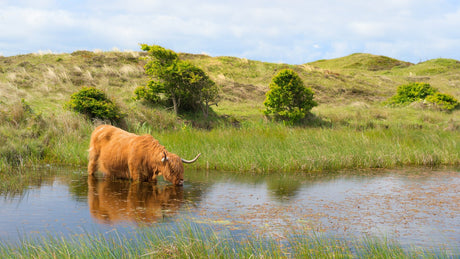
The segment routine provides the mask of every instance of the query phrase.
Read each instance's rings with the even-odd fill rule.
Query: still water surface
[[[374,171],[334,174],[252,175],[220,172],[188,171],[184,187],[176,187],[160,180],[157,185],[96,177],[89,178],[82,169],[46,168],[45,176],[22,191],[0,195],[0,240],[17,241],[25,236],[73,234],[118,231],[129,233],[140,226],[153,227],[180,222],[209,225],[217,230],[222,229],[239,233],[252,233],[277,237],[295,229],[309,230],[341,237],[354,237],[366,235],[391,238],[406,246],[438,247],[442,246],[457,247],[460,242],[460,172],[456,170],[437,171],[418,169],[403,171]]]

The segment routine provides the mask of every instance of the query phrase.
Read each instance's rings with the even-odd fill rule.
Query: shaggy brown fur
[[[150,135],[145,135],[139,136],[109,125],[101,125],[96,128],[91,135],[88,170],[89,175],[93,175],[96,171],[100,171],[107,175],[119,178],[126,178],[133,179],[137,181],[156,181],[157,175],[162,175],[167,180],[177,185],[183,185],[184,166],[180,157],[167,151],[159,142]]]
[[[92,176],[88,176],[88,203],[90,211],[92,217],[102,223],[111,224],[124,221],[133,222],[141,224],[148,223],[154,223],[163,219],[164,216],[174,215],[179,209],[184,202],[184,197],[183,188],[170,185],[165,185],[159,186],[144,182],[116,181],[108,179],[97,179]]]

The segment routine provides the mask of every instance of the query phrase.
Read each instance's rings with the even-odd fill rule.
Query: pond
[[[154,227],[169,224],[191,222],[243,234],[247,233],[271,236],[281,236],[287,230],[302,229],[339,237],[357,237],[366,235],[389,238],[409,247],[457,247],[460,242],[460,172],[456,170],[435,171],[428,169],[397,170],[317,174],[287,174],[255,175],[212,171],[187,171],[184,187],[177,187],[160,180],[157,185],[97,177],[88,177],[83,169],[49,168],[43,169],[42,177],[20,192],[1,194],[0,199],[0,240],[16,242],[25,237],[117,231],[128,232],[141,226]]]

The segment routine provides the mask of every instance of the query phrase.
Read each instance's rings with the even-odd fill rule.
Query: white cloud
[[[333,58],[357,52],[367,52],[390,56],[416,63],[420,58],[435,58],[441,56],[460,59],[460,54],[456,49],[460,36],[460,3],[455,1],[415,0],[330,0],[320,1],[282,0],[232,1],[228,2],[179,0],[174,2],[138,0],[128,1],[84,1],[74,2],[49,0],[29,1],[0,1],[0,29],[2,36],[0,47],[4,54],[11,55],[21,52],[34,52],[40,49],[49,49],[58,52],[80,49],[109,49],[116,46],[122,49],[139,49],[137,43],[159,44],[179,52],[208,53],[212,55],[231,55],[272,62],[301,63],[324,58]]]
[[[351,32],[355,35],[368,38],[384,37],[386,33],[386,26],[384,23],[374,22],[352,22],[350,25]]]

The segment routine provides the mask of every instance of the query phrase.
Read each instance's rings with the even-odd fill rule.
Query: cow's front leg
[[[157,184],[157,175],[154,173],[150,181],[154,184]]]

